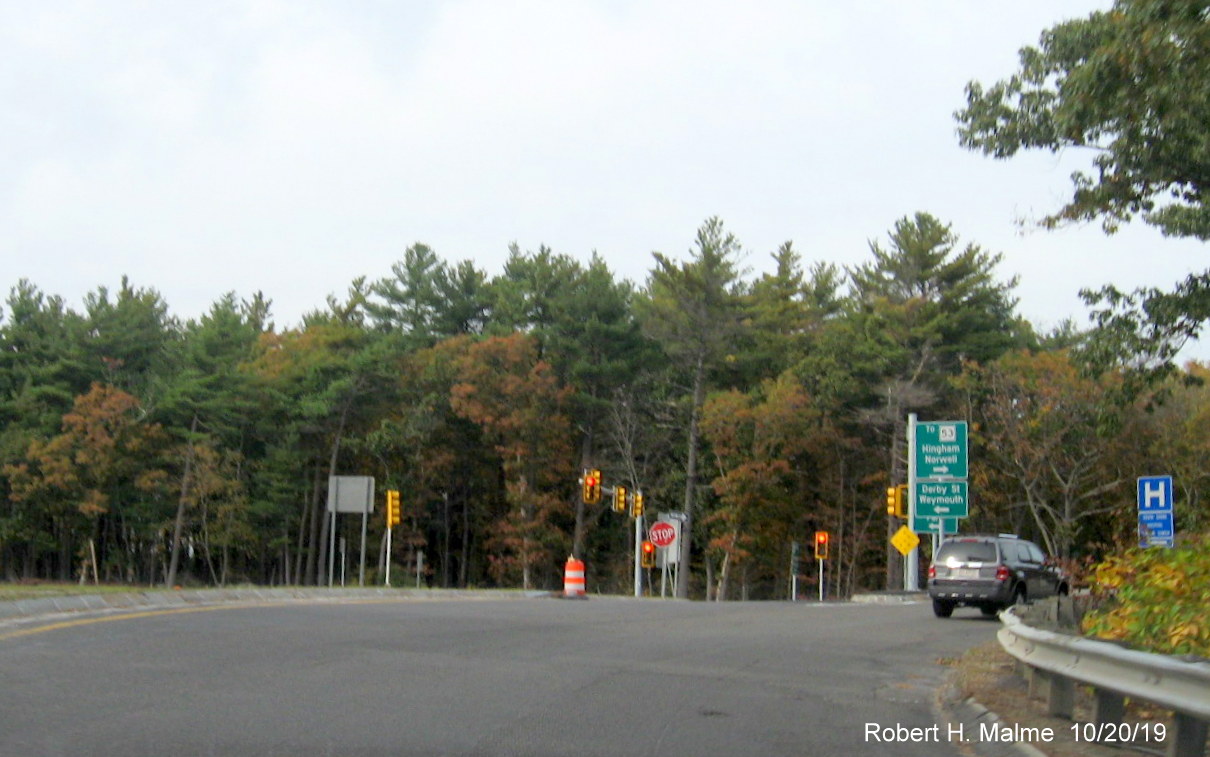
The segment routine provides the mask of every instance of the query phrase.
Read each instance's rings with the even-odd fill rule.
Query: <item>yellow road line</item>
[[[225,609],[238,605],[214,605],[206,606],[146,611],[64,621],[0,634],[0,641],[23,637],[51,631],[100,623],[128,620],[164,615],[191,613]]]
[[[244,608],[286,606],[296,604],[381,604],[405,601],[398,598],[365,598],[363,599],[349,599],[288,602],[276,601],[252,602],[248,603],[240,602],[180,608],[142,611],[64,621],[0,634],[0,642],[11,639],[35,635],[41,633],[94,624],[159,616]]]

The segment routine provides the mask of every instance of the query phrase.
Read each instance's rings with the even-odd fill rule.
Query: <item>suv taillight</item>
[[[928,572],[928,579],[932,579],[936,577],[936,566],[930,565]]]
[[[1011,575],[1010,569],[1005,565],[999,565],[996,570],[995,579],[998,581],[1006,581],[1010,579]]]

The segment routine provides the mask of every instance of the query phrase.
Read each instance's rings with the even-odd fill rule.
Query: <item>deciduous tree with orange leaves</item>
[[[76,398],[72,411],[63,416],[62,433],[46,441],[34,439],[30,444],[24,461],[5,467],[4,474],[10,478],[13,500],[42,512],[59,538],[59,547],[69,558],[73,544],[94,541],[101,518],[134,507],[139,499],[146,499],[165,484],[165,472],[159,463],[167,439],[158,425],[146,423],[137,401],[132,395],[106,384],[94,383],[89,392]]]
[[[479,425],[499,457],[505,485],[506,509],[498,519],[489,544],[493,575],[500,581],[519,574],[523,588],[531,589],[540,570],[555,567],[553,562],[568,545],[566,523],[572,513],[567,490],[572,482],[572,428],[564,409],[572,390],[559,384],[550,365],[539,359],[534,341],[525,335],[517,333],[472,344],[458,363],[458,382],[451,388],[451,404],[457,414]]]
[[[799,500],[793,481],[794,461],[809,445],[813,436],[812,425],[819,417],[801,384],[788,373],[779,379],[765,382],[757,393],[746,395],[733,390],[711,396],[703,408],[702,431],[712,450],[719,475],[711,483],[721,503],[706,519],[712,535],[708,546],[721,560],[715,597],[726,599],[733,567],[757,552],[767,558],[770,553],[779,554],[781,546],[789,542],[791,530],[798,514],[796,504]]]

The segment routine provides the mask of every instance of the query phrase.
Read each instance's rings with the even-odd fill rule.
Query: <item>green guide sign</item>
[[[967,425],[965,421],[922,422],[916,425],[914,450],[915,462],[915,475],[917,479],[965,479],[968,475],[968,458]]]
[[[969,513],[969,497],[968,484],[965,480],[940,482],[932,481],[917,481],[915,487],[915,516],[929,518],[933,517],[960,518],[967,517]]]

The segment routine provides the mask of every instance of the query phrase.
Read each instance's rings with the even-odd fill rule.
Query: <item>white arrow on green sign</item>
[[[968,456],[967,425],[966,421],[940,421],[934,422],[917,423],[915,427],[915,442],[914,446],[915,476],[918,480],[943,478],[964,479],[968,477]]]
[[[944,530],[940,533],[949,534],[957,534],[959,526],[959,517],[930,517],[917,515],[912,518],[912,530],[923,535],[924,533],[935,534],[939,533],[937,526],[939,520],[942,524]]]
[[[968,482],[964,481],[917,481],[915,485],[915,513],[916,518],[927,517],[936,517],[955,518],[968,517],[969,511]]]

